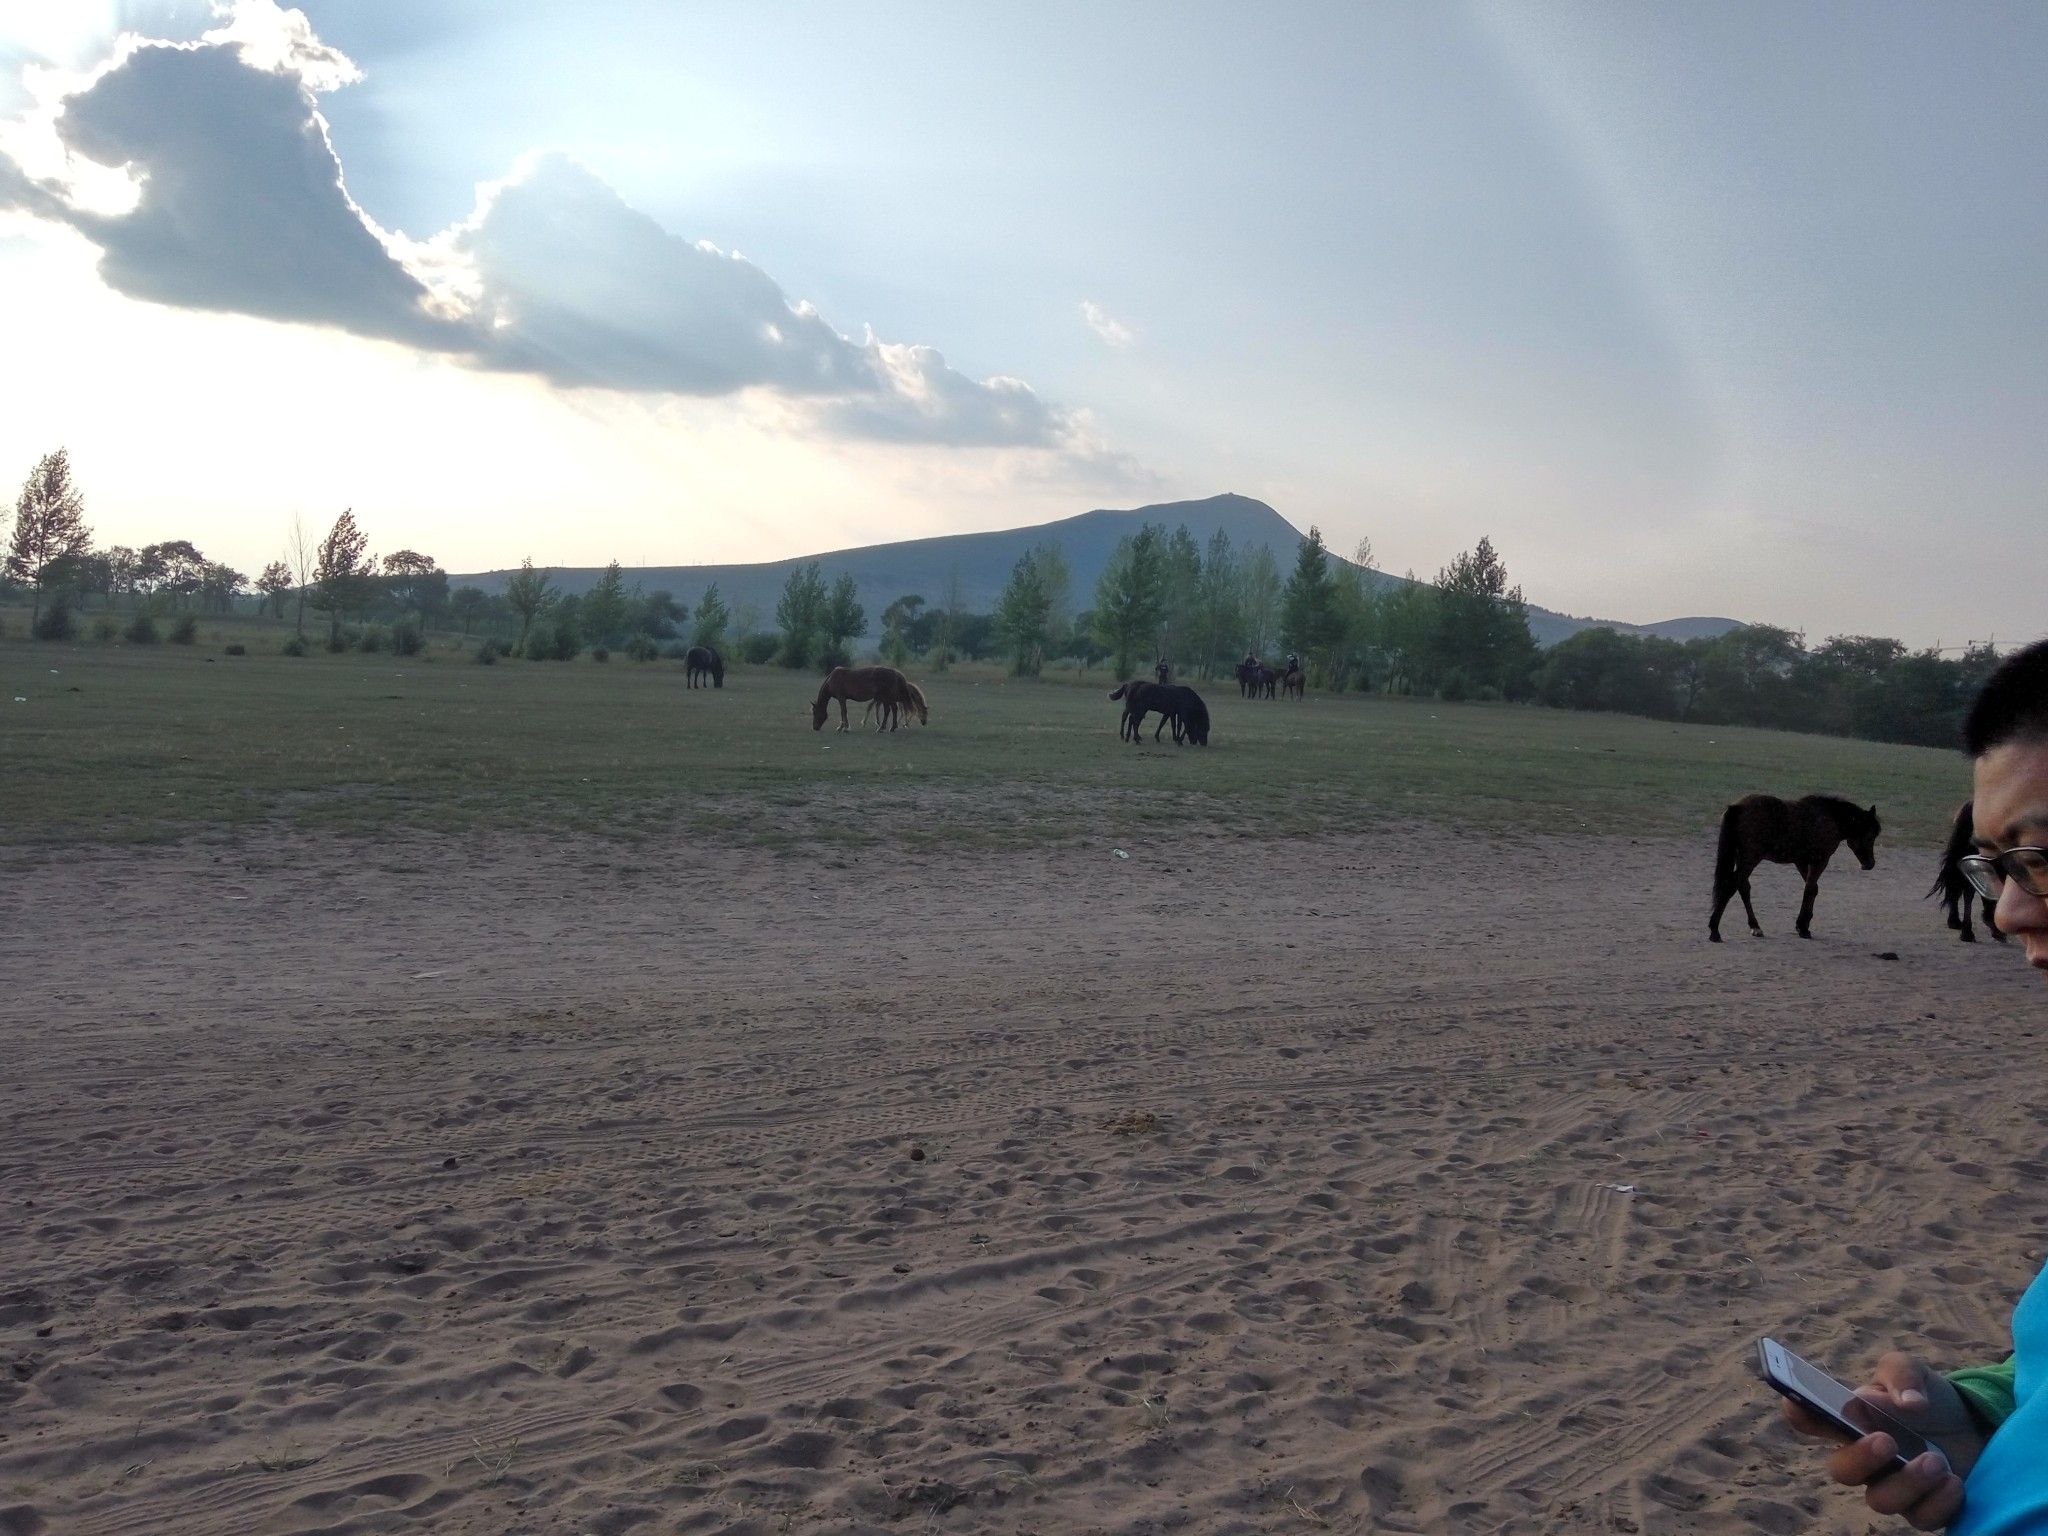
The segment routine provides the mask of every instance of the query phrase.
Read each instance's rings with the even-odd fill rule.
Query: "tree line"
[[[1714,638],[1680,641],[1591,627],[1543,652],[1532,638],[1522,594],[1489,538],[1453,558],[1430,582],[1373,573],[1369,541],[1339,561],[1312,526],[1284,579],[1265,544],[1239,551],[1221,529],[1203,544],[1184,526],[1147,525],[1119,540],[1082,609],[1061,545],[1043,541],[1018,558],[991,612],[970,611],[956,573],[937,602],[905,593],[878,614],[880,656],[942,669],[957,659],[999,660],[1025,678],[1062,659],[1131,676],[1160,658],[1203,679],[1228,674],[1244,654],[1298,653],[1314,687],[1455,699],[1495,699],[1703,723],[1752,725],[1944,747],[1953,744],[1962,712],[1997,661],[1991,646],[1972,646],[1953,658],[1883,637],[1833,636],[1810,648],[1800,633],[1765,625],[1741,626]],[[409,548],[375,559],[366,533],[346,509],[322,537],[295,520],[283,553],[252,580],[184,540],[97,549],[63,448],[39,459],[10,510],[0,504],[0,599],[27,595],[34,635],[68,640],[88,603],[134,610],[130,639],[152,638],[151,615],[257,611],[292,620],[302,650],[308,611],[326,620],[329,648],[388,640],[400,650],[416,649],[421,631],[454,628],[489,640],[479,653],[554,660],[618,649],[643,660],[687,645],[736,646],[742,660],[804,669],[850,662],[869,625],[851,574],[827,582],[818,561],[792,567],[767,628],[750,608],[730,609],[713,583],[692,609],[665,592],[630,586],[616,560],[583,595],[562,592],[549,571],[524,560],[500,593],[457,586],[431,557]]]

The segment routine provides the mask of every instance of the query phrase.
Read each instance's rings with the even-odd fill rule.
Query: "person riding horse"
[[[1157,660],[1155,667],[1155,675],[1158,683],[1163,686],[1170,684],[1171,680],[1171,667],[1167,660],[1162,657]]]

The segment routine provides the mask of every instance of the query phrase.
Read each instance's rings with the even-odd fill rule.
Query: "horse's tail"
[[[1108,696],[1112,701],[1124,698],[1130,685],[1127,683],[1120,684],[1118,688],[1112,691]]]
[[[1182,707],[1182,716],[1199,744],[1206,746],[1210,723],[1206,704],[1199,696],[1190,692],[1186,697]]]
[[[1717,891],[1734,889],[1740,882],[1739,830],[1741,810],[1739,805],[1731,804],[1724,810],[1718,842],[1715,867],[1715,882]]]
[[[1923,899],[1939,897],[1945,902],[1959,902],[1966,899],[1971,889],[1961,874],[1958,861],[1970,849],[1974,835],[1972,802],[1964,802],[1955,817],[1935,881]]]

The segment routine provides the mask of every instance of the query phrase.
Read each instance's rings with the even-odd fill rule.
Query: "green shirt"
[[[2009,1357],[2004,1363],[1971,1367],[1949,1374],[1948,1379],[1957,1390],[1987,1435],[1996,1430],[2016,1410],[2015,1357]]]

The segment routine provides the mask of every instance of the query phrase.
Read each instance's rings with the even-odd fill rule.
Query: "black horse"
[[[1948,928],[1959,931],[1960,942],[1974,943],[1973,913],[1976,903],[1981,901],[1983,925],[2000,944],[2008,941],[1994,921],[1995,902],[1978,894],[1961,874],[1958,859],[1972,851],[1974,832],[1971,802],[1965,802],[1956,815],[1935,881],[1926,896],[1939,899],[1945,909]]]
[[[1795,865],[1804,879],[1804,894],[1797,921],[1797,934],[1808,939],[1819,879],[1836,848],[1846,842],[1866,871],[1874,867],[1874,843],[1882,828],[1874,805],[1867,810],[1836,796],[1814,795],[1790,802],[1768,795],[1751,795],[1729,806],[1723,816],[1716,858],[1710,940],[1721,943],[1720,918],[1728,902],[1739,893],[1753,936],[1763,936],[1752,905],[1749,877],[1758,864],[1765,861]]]
[[[1138,744],[1143,720],[1148,713],[1156,712],[1162,717],[1155,729],[1155,742],[1170,724],[1177,744],[1208,745],[1209,721],[1206,705],[1192,687],[1135,680],[1121,685],[1108,696],[1113,700],[1122,700],[1125,706],[1119,729],[1120,738]]]
[[[721,653],[714,648],[706,646],[696,646],[689,649],[685,656],[686,686],[692,688],[702,686],[704,679],[709,678],[711,686],[723,688],[724,665]]]
[[[1242,697],[1254,697],[1261,665],[1255,654],[1248,653],[1245,659],[1239,663],[1235,670]]]

